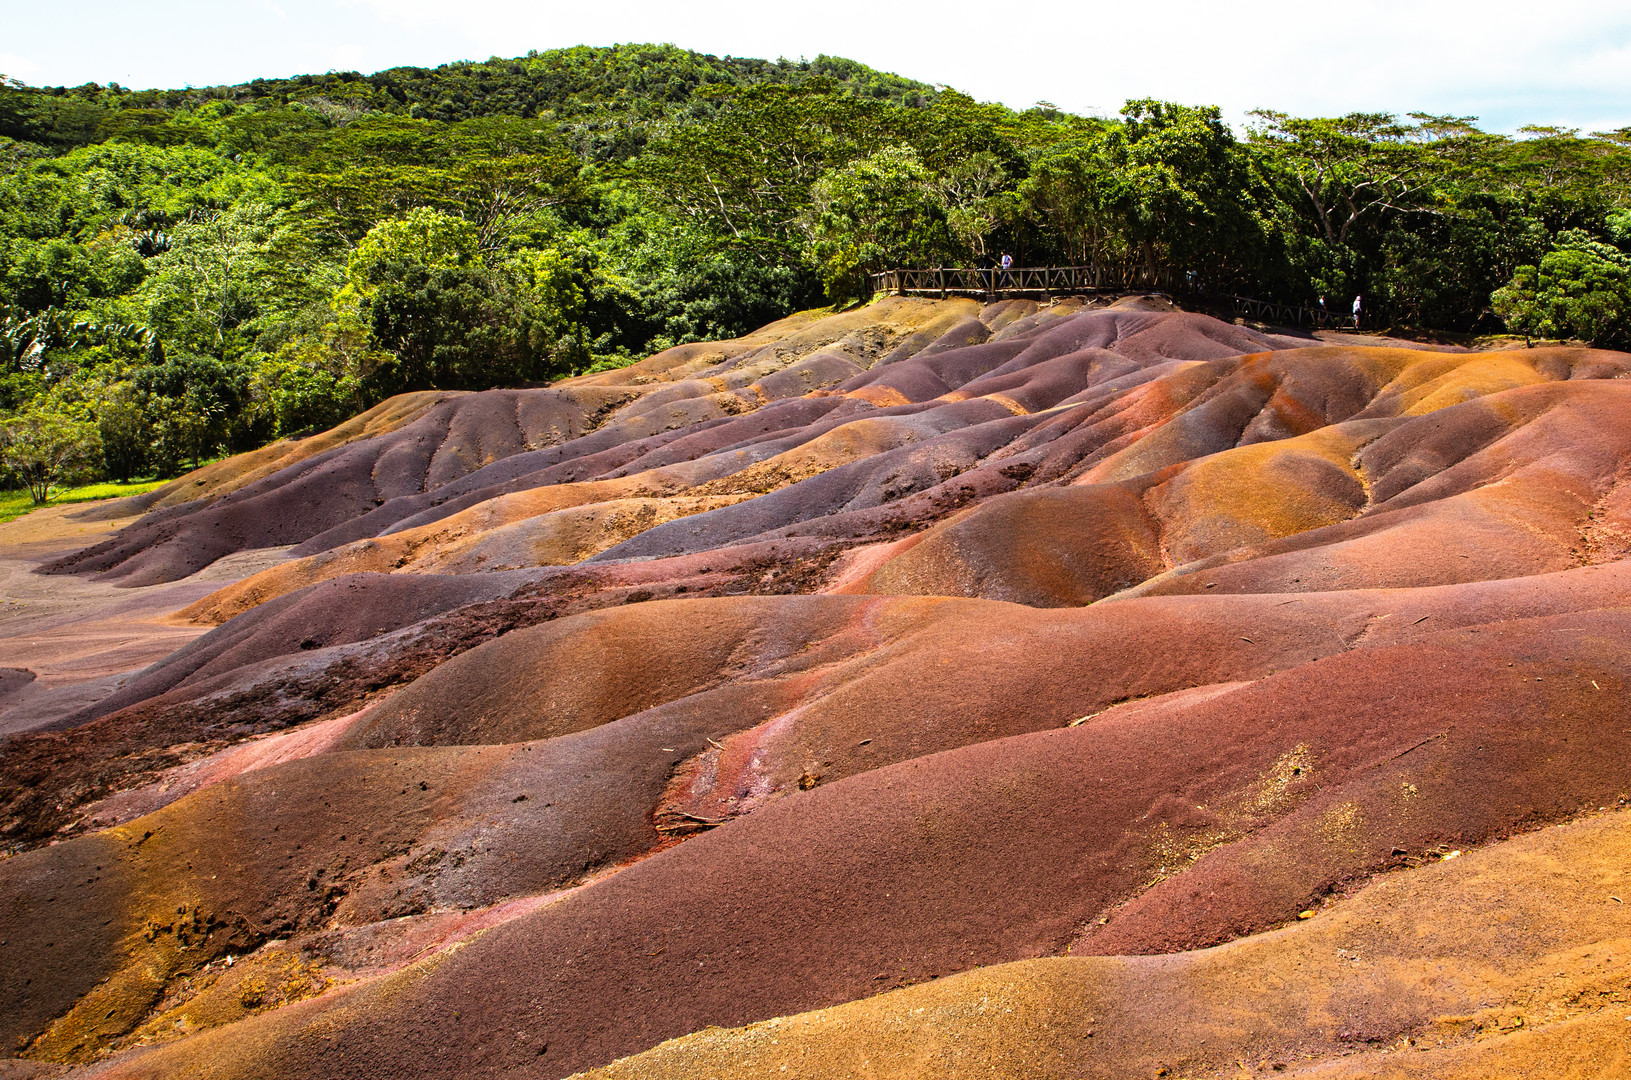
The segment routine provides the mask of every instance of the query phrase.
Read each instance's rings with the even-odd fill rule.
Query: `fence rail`
[[[1321,329],[1354,329],[1370,321],[1312,306],[1301,306],[1234,295],[1212,293],[1199,286],[1194,274],[1164,269],[1122,272],[1116,268],[1097,266],[1068,266],[1060,267],[958,268],[893,269],[868,276],[870,292],[937,297],[974,296],[993,301],[1005,298],[1033,297],[1048,298],[1148,290],[1184,296],[1231,310],[1236,317],[1282,326]]]
[[[1363,313],[1359,317],[1339,314],[1321,307],[1305,307],[1232,295],[1228,298],[1236,316],[1274,325],[1323,329],[1357,329],[1361,323],[1368,322]]]
[[[871,292],[946,297],[957,295],[976,295],[992,298],[1040,295],[1044,298],[1138,289],[1173,290],[1184,277],[1165,270],[1124,275],[1111,268],[1099,266],[1065,266],[1061,267],[962,268],[897,269],[869,275]]]

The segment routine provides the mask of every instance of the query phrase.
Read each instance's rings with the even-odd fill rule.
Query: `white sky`
[[[704,52],[768,58],[833,54],[1021,108],[1043,99],[1075,112],[1115,112],[1126,98],[1144,96],[1220,105],[1237,124],[1255,106],[1306,115],[1331,115],[1357,109],[1478,115],[1487,130],[1508,131],[1528,122],[1594,130],[1631,125],[1631,4],[1588,0],[1425,0],[1334,3],[1098,0],[970,3],[830,0],[795,5],[768,0],[327,0],[0,0],[0,72],[39,86],[114,81],[136,88],[237,83],[256,77],[480,59],[582,43],[667,42]]]

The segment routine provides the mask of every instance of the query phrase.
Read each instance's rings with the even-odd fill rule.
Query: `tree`
[[[142,403],[127,384],[112,389],[98,405],[96,421],[104,467],[107,475],[116,481],[125,482],[145,472],[152,433]]]
[[[586,313],[586,298],[579,280],[579,270],[565,254],[553,248],[523,250],[500,265],[507,292],[513,299],[513,320],[525,332],[528,352],[547,363],[542,371],[534,366],[533,377],[564,375],[587,366],[589,362],[584,321]]]
[[[152,260],[156,271],[142,286],[141,295],[147,304],[149,325],[159,327],[166,340],[189,350],[223,359],[231,358],[249,344],[239,339],[256,318],[281,302],[279,287],[294,268],[279,256],[278,247],[289,229],[285,213],[263,202],[245,202],[225,211],[204,213],[197,220],[176,226],[170,237],[168,250]]]
[[[497,116],[448,125],[400,116],[375,115],[327,134],[302,156],[288,181],[321,230],[343,240],[355,240],[377,221],[420,208],[435,209],[470,222],[477,230],[479,248],[493,251],[547,209],[582,200],[586,196],[579,176],[581,164],[563,145],[549,124]]]
[[[1216,107],[1192,107],[1146,99],[1126,103],[1121,139],[1112,142],[1111,157],[1120,172],[1117,205],[1128,244],[1141,251],[1146,272],[1155,273],[1160,250],[1172,267],[1196,274],[1204,272],[1215,281],[1231,276],[1244,276],[1261,241],[1262,228],[1257,212],[1258,182]]]
[[[394,359],[371,342],[368,329],[354,311],[343,319],[328,321],[313,332],[282,343],[274,354],[258,356],[248,378],[247,393],[255,427],[277,438],[330,427],[375,403],[364,388],[365,381]]]
[[[818,265],[829,296],[836,300],[859,295],[866,274],[894,265],[934,264],[951,249],[951,235],[927,173],[913,149],[894,146],[827,173],[812,190],[813,237],[809,251]]]
[[[45,505],[52,489],[95,464],[101,451],[95,424],[38,406],[33,406],[0,423],[0,463],[23,483],[36,505]]]
[[[934,182],[949,227],[970,252],[978,256],[987,255],[987,239],[996,228],[1009,208],[1003,196],[1009,177],[997,155],[988,151],[980,151],[940,172]]]
[[[717,239],[663,211],[635,202],[635,193],[613,189],[609,201],[619,216],[594,247],[598,266],[585,288],[586,316],[591,334],[606,334],[606,344],[596,347],[597,353],[617,348],[631,359],[682,342],[733,337],[792,311],[822,303],[820,283],[803,261],[765,263],[742,249],[719,245]]]
[[[225,362],[210,356],[180,352],[167,356],[156,350],[155,362],[131,369],[128,393],[143,402],[146,421],[154,436],[148,460],[161,475],[174,475],[189,460],[195,465],[214,454],[231,439],[231,427],[250,418],[243,409],[248,400],[248,369],[243,362]]]
[[[1472,118],[1436,117],[1413,113],[1416,124],[1408,124],[1389,113],[1351,113],[1339,118],[1298,118],[1270,110],[1254,110],[1258,124],[1251,131],[1252,141],[1274,157],[1290,175],[1313,213],[1320,235],[1328,244],[1348,244],[1353,230],[1363,221],[1417,206],[1415,199],[1433,184],[1445,160],[1444,153],[1427,152],[1434,143],[1444,152],[1461,143],[1487,138],[1470,125]]]
[[[648,196],[694,225],[768,262],[795,258],[807,239],[813,184],[825,174],[886,146],[889,108],[881,103],[856,100],[836,92],[831,84],[816,80],[802,87],[760,86],[717,96],[729,107],[715,118],[684,125],[654,142],[636,172]]]
[[[1126,242],[1119,225],[1118,207],[1123,199],[1122,180],[1110,156],[1112,140],[1120,138],[1102,130],[1084,139],[1074,139],[1041,148],[1035,153],[1028,175],[1017,188],[1018,216],[1047,224],[1063,257],[1071,263],[1098,267],[1117,260]]]
[[[1511,283],[1493,293],[1493,307],[1512,329],[1529,337],[1580,338],[1599,345],[1631,344],[1631,256],[1579,230],[1562,233],[1555,247],[1535,266],[1519,266]]]
[[[399,262],[413,262],[432,270],[468,266],[477,259],[480,248],[480,233],[477,227],[466,221],[435,209],[420,206],[399,217],[375,224],[358,244],[347,261],[347,287],[364,299],[371,297],[388,280],[381,272],[384,267]]]
[[[354,372],[382,388],[484,388],[551,372],[564,374],[589,364],[584,328],[585,297],[574,264],[555,248],[527,248],[505,257],[481,253],[482,231],[478,225],[430,208],[416,208],[400,218],[377,224],[363,239],[348,261],[346,285],[334,299],[342,325],[352,311],[367,327],[373,345],[394,354],[393,362],[370,373]]]
[[[526,326],[520,322],[498,276],[480,263],[458,266],[430,266],[418,261],[399,260],[381,265],[381,279],[366,309],[372,339],[394,356],[394,361],[375,372],[371,381],[384,394],[416,389],[484,389],[533,377],[537,357]]]

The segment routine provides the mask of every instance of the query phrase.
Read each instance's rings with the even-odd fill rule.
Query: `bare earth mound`
[[[0,668],[0,1035],[20,1070],[78,1065],[115,1077],[768,1076],[1626,1076],[1631,992],[1631,705],[1631,355],[1583,349],[1454,352],[1271,335],[1144,300],[1050,305],[888,299],[845,314],[798,314],[737,341],[684,345],[618,370],[532,389],[397,398],[329,433],[217,464],[122,509],[75,516],[4,549],[17,611],[8,634],[59,664]]]

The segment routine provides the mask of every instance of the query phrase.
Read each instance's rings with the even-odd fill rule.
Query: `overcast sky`
[[[398,65],[430,65],[583,43],[668,42],[705,52],[776,59],[836,55],[1022,108],[1044,99],[1070,111],[1112,113],[1128,98],[1145,96],[1221,105],[1237,124],[1249,109],[1265,106],[1303,115],[1332,115],[1354,110],[1423,111],[1479,116],[1487,130],[1510,131],[1523,124],[1555,124],[1593,130],[1631,125],[1631,4],[1601,0],[1429,0],[1308,4],[1304,2],[1044,2],[918,3],[836,0],[814,3],[719,0],[327,0],[0,0],[0,72],[38,86],[113,81],[135,88],[205,85],[337,69],[372,71]]]

